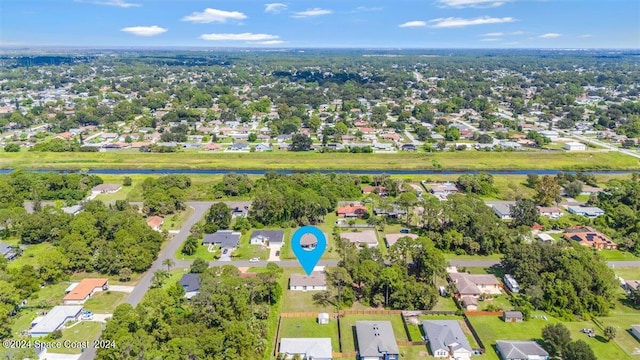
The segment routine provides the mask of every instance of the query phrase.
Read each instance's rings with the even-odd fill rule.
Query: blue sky
[[[373,0],[298,0],[294,1],[210,0],[0,0],[0,46],[194,46],[219,47],[335,47],[438,48],[640,48],[640,0]]]

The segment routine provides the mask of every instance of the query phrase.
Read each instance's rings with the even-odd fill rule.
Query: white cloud
[[[135,3],[130,3],[124,0],[112,0],[100,1],[80,0],[76,0],[76,2],[89,3],[91,4],[102,5],[120,7],[122,8],[139,7],[141,6],[141,4]]]
[[[140,36],[153,36],[161,34],[167,31],[168,29],[153,25],[155,26],[140,26],[128,27],[121,29],[121,31]]]
[[[12,46],[23,45],[23,43],[18,42],[14,42],[0,41],[0,46]]]
[[[456,18],[452,17],[446,18],[440,18],[434,19],[429,21],[429,26],[433,28],[444,28],[461,27],[477,25],[495,24],[513,22],[517,19],[510,17],[496,18],[485,16],[472,19]]]
[[[484,38],[479,41],[487,42],[491,42],[500,41],[503,39],[499,38]]]
[[[265,5],[264,13],[270,13],[277,14],[287,9],[288,7],[286,4],[282,3],[269,3]]]
[[[280,40],[268,40],[266,41],[254,42],[254,44],[263,45],[277,45],[285,43],[284,41]]]
[[[552,39],[557,38],[562,36],[561,34],[557,33],[545,33],[547,34],[540,35],[539,38],[548,39]]]
[[[355,12],[364,12],[379,11],[383,10],[383,7],[374,7],[358,6],[355,10]]]
[[[403,28],[408,27],[424,27],[428,24],[424,21],[410,21],[399,25],[397,26]]]
[[[211,34],[202,34],[199,39],[214,41],[262,41],[277,40],[279,36],[267,34],[241,33],[234,34],[230,33],[213,33]]]
[[[332,10],[319,8],[314,8],[303,11],[297,12],[291,17],[297,18],[301,18],[318,16],[332,14],[333,12]]]
[[[440,6],[447,7],[463,8],[470,7],[498,7],[503,5],[508,2],[513,0],[438,0],[438,3],[442,5]]]
[[[594,35],[588,34],[582,34],[584,35],[580,35],[579,38],[590,38]]]
[[[194,12],[190,15],[183,17],[181,21],[188,21],[196,23],[225,23],[229,20],[243,20],[247,18],[247,17],[244,13],[236,11],[227,11],[209,8],[207,8],[202,12]]]
[[[512,35],[521,35],[525,33],[522,31],[514,31],[512,32],[492,32],[479,35],[481,37],[498,37]]]

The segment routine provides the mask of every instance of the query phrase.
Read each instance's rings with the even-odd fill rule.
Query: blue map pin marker
[[[299,262],[307,274],[310,275],[327,248],[327,241],[325,235],[319,228],[312,226],[305,226],[298,229],[293,235],[291,241],[291,247]],[[302,244],[302,239],[303,237],[307,238],[309,236],[314,236],[317,242],[315,246],[311,245],[306,241]]]

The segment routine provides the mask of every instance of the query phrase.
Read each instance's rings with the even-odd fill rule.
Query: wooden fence
[[[485,347],[478,334],[470,322],[466,314],[463,317],[465,323],[472,334],[482,353],[484,353],[486,348]]]
[[[467,311],[466,310],[465,315],[470,316],[503,316],[503,311],[492,312],[488,311]]]

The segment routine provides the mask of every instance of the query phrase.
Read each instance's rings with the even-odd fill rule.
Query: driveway
[[[64,354],[52,353],[48,352],[44,354],[41,354],[39,357],[40,360],[78,360],[81,356],[81,354],[71,355],[73,354]]]
[[[134,286],[114,285],[109,285],[109,291],[119,292],[130,293],[134,290],[135,287]]]
[[[270,251],[268,262],[269,261],[279,262],[280,260],[279,254],[277,257],[276,254],[276,253],[280,251],[281,248],[278,246],[269,247]]]

